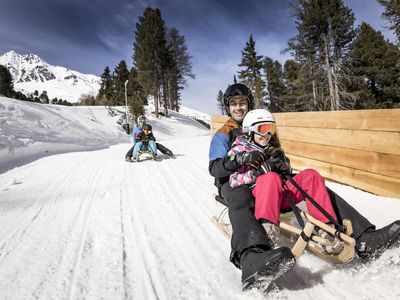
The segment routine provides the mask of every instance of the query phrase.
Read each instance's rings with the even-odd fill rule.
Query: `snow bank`
[[[121,112],[111,118],[104,106],[64,106],[48,104],[42,104],[0,97],[0,172],[45,156],[61,153],[88,150],[102,149],[114,144],[131,142],[131,138],[117,122],[121,117]],[[152,126],[157,140],[169,139],[208,135],[209,130],[192,118],[196,116],[203,120],[209,120],[209,116],[184,107],[190,117],[171,111],[169,118],[163,117],[157,118],[150,113],[154,107],[150,105],[146,108],[148,121]],[[120,108],[116,111],[123,112],[125,108]]]
[[[121,142],[126,142],[130,139],[116,122],[119,117],[109,117],[104,107],[71,107],[47,104],[47,105],[0,97],[0,171],[16,164],[20,164],[35,158],[57,153],[99,149]]]

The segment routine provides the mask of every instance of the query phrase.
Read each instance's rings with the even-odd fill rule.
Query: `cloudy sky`
[[[185,37],[189,52],[193,56],[192,63],[196,79],[188,81],[188,85],[183,92],[183,105],[211,114],[217,114],[216,97],[219,90],[224,90],[237,72],[241,57],[241,52],[251,33],[256,41],[256,50],[259,55],[268,56],[283,62],[290,57],[290,53],[281,53],[287,46],[287,41],[296,34],[295,23],[292,17],[291,0],[169,0],[34,0],[4,0],[0,5],[0,55],[13,49],[20,54],[35,53],[51,64],[65,66],[81,72],[100,75],[107,65],[113,70],[121,59],[125,59],[130,68],[132,64],[132,47],[136,22],[147,6],[160,8],[164,20],[167,26],[177,28]],[[345,4],[354,11],[357,25],[364,21],[383,33],[387,39],[394,41],[394,35],[384,27],[386,23],[380,18],[383,8],[374,0],[344,0]]]

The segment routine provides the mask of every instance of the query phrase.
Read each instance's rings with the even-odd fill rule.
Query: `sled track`
[[[8,255],[23,239],[27,229],[32,226],[34,222],[38,217],[46,208],[53,206],[62,195],[72,186],[74,182],[66,180],[75,169],[78,166],[84,161],[81,160],[65,173],[60,181],[62,182],[62,186],[59,186],[55,183],[47,188],[34,200],[25,206],[19,218],[20,220],[10,233],[0,240],[0,265],[2,264]],[[45,200],[47,197],[51,197],[52,201],[39,204],[41,200]],[[51,196],[56,192],[56,196]],[[34,208],[38,206],[38,209]],[[9,249],[6,249],[8,245]]]
[[[104,170],[107,164],[102,164],[100,169],[95,172],[91,172],[95,174],[94,175],[91,185],[93,187],[93,191],[91,191],[90,195],[84,195],[89,197],[89,206],[84,214],[82,212],[78,218],[79,221],[75,223],[75,229],[82,227],[77,251],[75,257],[71,276],[67,295],[67,299],[74,299],[77,283],[78,272],[80,267],[80,263],[84,253],[86,240],[87,232],[88,225],[96,199],[96,191],[95,187],[97,187]],[[83,222],[83,227],[79,224]]]

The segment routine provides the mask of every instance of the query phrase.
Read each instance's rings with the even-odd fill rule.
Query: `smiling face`
[[[138,125],[141,127],[143,127],[144,124],[146,124],[146,119],[144,118],[140,118],[138,121]]]
[[[261,147],[264,148],[267,146],[269,141],[270,141],[271,137],[272,136],[268,134],[264,136],[259,135],[255,133],[254,136],[254,142]]]
[[[246,97],[244,96],[233,96],[229,101],[229,109],[231,116],[234,120],[238,122],[242,122],[243,118],[247,114],[248,110],[248,102]]]

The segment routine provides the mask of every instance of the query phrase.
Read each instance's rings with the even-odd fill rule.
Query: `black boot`
[[[367,260],[378,257],[380,255],[387,249],[395,246],[400,243],[400,220],[398,220],[378,230],[372,230],[364,232],[357,240],[356,245],[356,251],[360,258]]]
[[[164,153],[169,156],[171,158],[175,158],[174,153],[173,155],[172,151],[169,150]]]
[[[259,248],[252,248],[243,253],[241,257],[242,281],[243,291],[255,287],[256,287],[265,292],[268,292],[268,288],[272,282],[273,282],[284,275],[294,267],[295,263],[295,258],[288,247],[281,247],[274,249],[266,250]]]

